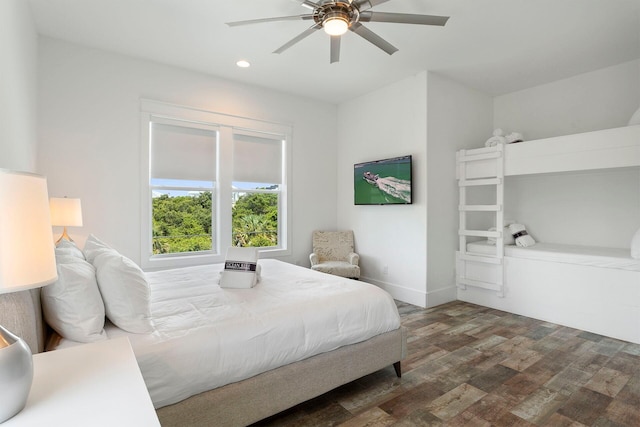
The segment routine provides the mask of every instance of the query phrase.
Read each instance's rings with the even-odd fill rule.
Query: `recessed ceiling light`
[[[244,60],[240,60],[238,61],[237,61],[236,65],[241,68],[246,68],[250,67],[250,63],[248,61]]]

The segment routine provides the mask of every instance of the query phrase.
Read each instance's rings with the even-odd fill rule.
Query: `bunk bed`
[[[458,299],[603,335],[640,344],[640,260],[633,259],[628,248],[608,248],[553,244],[540,242],[533,246],[524,248],[504,244],[504,183],[510,176],[640,167],[640,125],[631,126],[477,149],[461,150],[457,153],[457,173],[459,188],[459,249],[456,254],[456,284],[458,288]],[[495,188],[495,201],[490,204],[467,204],[467,190],[476,186]],[[489,212],[495,214],[495,230],[473,230],[467,217],[475,212]]]

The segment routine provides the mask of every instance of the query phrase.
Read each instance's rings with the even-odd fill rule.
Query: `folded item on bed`
[[[242,289],[253,288],[257,282],[258,252],[256,247],[228,247],[223,270],[220,274],[220,281],[219,283],[222,288],[235,288]]]
[[[217,283],[223,264],[209,265],[146,273],[151,292],[151,309],[154,331],[148,334],[129,334],[119,328],[109,327],[106,332],[110,338],[125,335],[129,337],[148,389],[156,408],[175,403],[196,394],[253,376],[315,355],[360,342],[400,327],[400,320],[394,300],[388,293],[373,285],[329,275],[279,261],[267,259],[258,261],[262,266],[261,284],[250,291],[220,288]],[[75,344],[64,339],[58,349]]]
[[[527,247],[532,246],[536,244],[535,240],[529,235],[524,225],[515,223],[509,225],[509,230],[513,237],[517,246],[522,247]]]

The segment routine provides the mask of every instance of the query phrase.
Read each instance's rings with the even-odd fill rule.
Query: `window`
[[[155,118],[150,123],[151,128],[149,141],[151,154],[150,173],[152,231],[152,255],[212,251],[215,227],[213,223],[215,207],[213,203],[214,185],[216,178],[216,161],[217,129]]]
[[[278,224],[283,178],[283,141],[245,132],[234,133],[233,161],[232,230],[232,246],[278,247],[279,240],[279,232],[281,228]]]
[[[287,246],[290,231],[288,209],[290,205],[287,181],[289,165],[290,128],[286,126],[181,107],[145,100],[142,104],[142,204],[141,261],[144,268],[160,268],[223,261],[228,246],[253,246],[261,248],[261,256],[282,255],[290,253]]]

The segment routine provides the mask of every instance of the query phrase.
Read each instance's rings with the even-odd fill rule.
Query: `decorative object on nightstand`
[[[69,241],[73,241],[67,233],[67,226],[72,226],[79,227],[83,225],[82,217],[81,200],[77,198],[54,198],[50,198],[51,222],[51,226],[64,226],[63,233],[56,242],[56,246],[63,238]]]
[[[0,294],[21,291],[45,286],[57,280],[57,276],[51,228],[46,179],[42,176],[29,173],[0,169]],[[0,423],[14,416],[24,408],[31,386],[33,375],[32,355],[28,345],[20,338],[0,326]]]

